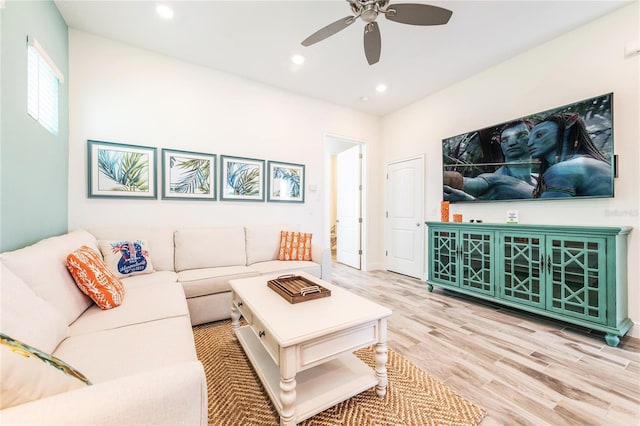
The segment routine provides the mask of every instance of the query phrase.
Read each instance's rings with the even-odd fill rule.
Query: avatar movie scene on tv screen
[[[443,199],[452,202],[470,202],[572,198],[591,198],[614,197],[613,109],[613,92],[500,124],[451,137],[443,140]]]

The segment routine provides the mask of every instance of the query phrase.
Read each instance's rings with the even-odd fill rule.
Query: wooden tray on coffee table
[[[331,295],[331,291],[328,289],[313,282],[309,279],[291,274],[292,275],[284,275],[267,282],[268,287],[273,290],[290,303],[294,304],[305,301],[326,297]]]

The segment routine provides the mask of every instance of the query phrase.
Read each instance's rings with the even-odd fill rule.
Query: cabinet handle
[[[260,339],[261,338],[265,336],[265,332],[263,331],[259,331],[258,336],[259,334]]]
[[[240,307],[244,306],[243,305],[243,302],[238,302],[237,306]]]
[[[550,255],[547,255],[547,266],[548,272],[550,275],[551,271],[551,262]]]

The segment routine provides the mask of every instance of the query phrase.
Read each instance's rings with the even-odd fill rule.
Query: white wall
[[[514,202],[452,205],[452,213],[463,213],[465,218],[478,218],[488,222],[505,222],[506,210],[518,209],[521,223],[597,225],[611,226],[626,225],[634,227],[629,239],[629,315],[637,325],[632,331],[640,337],[640,217],[639,213],[640,183],[640,71],[638,55],[625,58],[624,51],[626,43],[639,39],[639,5],[634,3],[463,81],[383,118],[384,161],[387,162],[419,154],[426,153],[426,220],[439,220],[439,205],[442,198],[442,139],[609,92],[614,92],[614,150],[619,156],[619,178],[615,179],[615,199]]]
[[[70,29],[70,117],[69,228],[104,226],[174,227],[215,226],[256,223],[298,223],[302,229],[314,233],[328,246],[328,221],[325,217],[324,134],[336,134],[366,142],[369,161],[380,162],[380,118],[323,102],[291,94],[269,87],[79,31]],[[252,202],[96,199],[87,197],[86,143],[88,139],[183,150],[306,164],[306,203],[300,204],[256,203]],[[380,241],[375,234],[367,248],[372,262],[379,262]],[[371,193],[371,207],[382,194]],[[371,187],[377,182],[375,175],[370,175]],[[369,223],[371,227],[378,226],[373,218]]]

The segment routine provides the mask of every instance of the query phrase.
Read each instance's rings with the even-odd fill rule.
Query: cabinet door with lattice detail
[[[499,236],[500,240],[498,257],[499,261],[498,274],[499,298],[543,309],[546,307],[544,274],[546,261],[544,257],[545,239],[544,235],[535,236],[520,234],[501,233]]]
[[[546,249],[546,273],[549,280],[547,298],[547,310],[597,323],[606,323],[606,296],[607,292],[606,273],[606,240],[602,238],[589,238],[554,236],[547,236]]]
[[[458,286],[457,279],[458,264],[457,263],[458,256],[457,241],[458,232],[454,231],[438,229],[430,229],[430,236],[429,240],[430,244],[429,271],[430,280],[435,282],[454,286]]]
[[[472,291],[489,295],[494,295],[493,265],[494,249],[494,233],[490,232],[470,231],[462,231],[460,237],[460,287]]]

